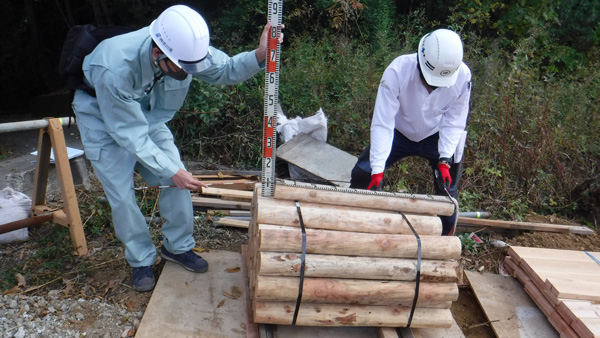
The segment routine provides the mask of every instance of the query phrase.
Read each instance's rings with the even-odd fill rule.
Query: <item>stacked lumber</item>
[[[566,250],[520,247],[510,247],[504,264],[508,271],[523,284],[525,290],[538,306],[562,337],[600,337],[600,266],[590,255],[600,259],[600,252],[590,252]]]
[[[199,192],[192,195],[192,202],[195,207],[199,207],[217,209],[223,209],[226,215],[229,210],[249,210],[252,198],[254,185],[258,182],[259,178],[254,172],[214,171],[204,171],[204,173],[192,175],[197,179],[208,185],[208,188],[202,188]]]
[[[441,237],[442,226],[438,215],[452,215],[454,206],[448,199],[407,198],[374,193],[368,194],[353,193],[347,189],[323,190],[277,184],[274,197],[261,197],[258,183],[252,203],[248,250],[248,276],[254,323],[292,325],[297,303],[299,307],[295,325],[308,326],[349,326],[406,327],[412,313],[411,328],[450,327],[454,321],[449,308],[458,297],[459,258],[461,253],[461,243],[457,237]],[[299,204],[306,237],[306,253],[301,300],[299,295],[303,237],[296,200]],[[404,212],[407,220],[418,234],[421,242],[420,277],[417,290],[418,245],[417,239],[399,210]],[[419,295],[413,312],[415,294]]]

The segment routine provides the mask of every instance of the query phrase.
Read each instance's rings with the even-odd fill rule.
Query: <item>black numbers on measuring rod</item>
[[[274,84],[276,79],[276,77],[275,73],[270,73],[268,74],[269,82],[270,84]]]
[[[271,116],[269,116],[267,120],[267,126],[269,127],[273,127],[273,117]]]
[[[267,139],[267,147],[270,148],[272,147],[272,139],[273,138],[269,137]]]
[[[276,39],[278,35],[277,32],[277,27],[272,27],[271,30],[271,38]]]
[[[272,14],[278,14],[278,4],[277,2],[273,2],[272,7]]]
[[[276,62],[277,51],[275,50],[270,50],[270,61],[275,62]]]
[[[264,163],[266,168],[270,168],[271,166],[272,158],[269,157],[264,159]]]
[[[269,95],[268,98],[269,103],[267,104],[271,106],[274,105],[274,95]]]

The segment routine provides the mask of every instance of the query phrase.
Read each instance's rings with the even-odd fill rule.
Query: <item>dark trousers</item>
[[[427,159],[432,170],[432,176],[434,181],[435,193],[437,195],[447,196],[446,192],[439,188],[435,181],[435,173],[439,158],[438,146],[439,134],[437,133],[419,142],[415,142],[411,141],[395,129],[393,142],[391,151],[385,165],[386,169],[403,158],[411,156],[418,156]],[[370,145],[361,154],[351,174],[351,188],[366,189],[370,183],[371,177],[370,152]],[[448,191],[453,198],[457,199],[458,195],[458,187],[461,175],[461,162],[451,164],[450,173],[452,181]],[[442,236],[449,234],[456,220],[458,210],[456,210],[452,216],[440,216],[443,228]]]

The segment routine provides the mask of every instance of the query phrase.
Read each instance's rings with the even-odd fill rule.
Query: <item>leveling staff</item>
[[[81,90],[76,91],[72,105],[77,118],[85,150],[110,202],[116,235],[124,245],[126,259],[133,268],[133,287],[139,291],[149,291],[155,287],[155,277],[152,269],[157,253],[143,215],[137,205],[133,187],[134,169],[138,171],[150,186],[178,186],[162,190],[159,200],[160,214],[165,220],[162,230],[165,239],[160,249],[162,258],[178,263],[192,272],[206,272],[209,264],[191,250],[195,245],[193,234],[193,209],[190,191],[206,185],[194,178],[184,167],[170,131],[166,125],[183,104],[193,76],[210,83],[223,85],[239,83],[253,76],[264,67],[270,23],[266,25],[262,33],[258,49],[230,57],[221,51],[209,46],[209,33],[207,25],[201,15],[187,6],[177,5],[168,8],[148,27],[102,41],[84,60],[83,69],[86,84],[95,90],[95,97]]]
[[[404,157],[417,156],[427,159],[433,171],[435,191],[436,195],[450,195],[457,199],[461,171],[462,155],[466,134],[465,130],[468,116],[471,87],[471,73],[467,65],[463,62],[463,47],[460,37],[455,32],[445,29],[440,29],[423,36],[420,41],[417,53],[397,57],[386,69],[381,80],[376,100],[371,127],[371,143],[360,156],[352,171],[351,188],[381,189],[384,169],[389,167]],[[456,211],[453,216],[441,216],[444,235],[452,234],[456,218]]]

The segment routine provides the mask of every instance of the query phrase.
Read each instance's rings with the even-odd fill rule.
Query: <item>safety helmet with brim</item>
[[[423,36],[419,43],[418,54],[419,65],[426,82],[431,86],[438,87],[449,87],[455,84],[458,76],[458,69],[462,63],[463,53],[463,46],[460,38],[456,32],[446,29],[439,29]]]
[[[176,5],[168,8],[160,14],[158,18],[151,23],[149,27],[150,34],[153,40],[165,55],[176,65],[188,74],[192,74],[201,72],[212,66],[212,57],[209,50],[209,31],[206,22],[199,13],[185,5]]]

